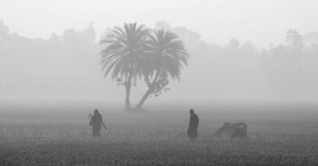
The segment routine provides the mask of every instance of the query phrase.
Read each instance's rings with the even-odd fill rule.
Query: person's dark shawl
[[[91,118],[90,125],[94,126],[93,127],[93,135],[96,136],[100,136],[101,125],[102,123],[102,118],[101,114],[97,113],[95,113]]]
[[[189,127],[187,133],[188,137],[193,138],[198,136],[197,130],[199,123],[199,119],[197,115],[196,114],[192,114],[190,117]]]

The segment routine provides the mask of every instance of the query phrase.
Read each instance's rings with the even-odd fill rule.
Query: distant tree
[[[9,28],[6,26],[5,25],[3,20],[1,18],[0,23],[0,30],[1,34],[4,33],[8,33],[9,32]]]
[[[224,49],[224,53],[223,51],[224,56],[229,57],[232,59],[233,57],[237,57],[241,54],[240,49],[240,45],[239,41],[234,38],[233,37],[230,41],[230,42]]]
[[[8,48],[10,52],[9,54],[16,55],[24,55],[26,57],[30,55],[32,55],[33,45],[33,39],[31,39],[18,35],[20,34],[14,33],[12,34],[10,34],[9,37],[8,44],[9,42]]]
[[[236,49],[236,51],[239,47],[240,45],[240,42],[234,38],[233,37],[230,41],[230,42],[227,47],[229,48]]]
[[[181,40],[184,44],[186,49],[190,49],[191,48],[200,40],[201,36],[199,33],[192,31],[184,27],[174,27],[176,28],[172,28],[170,31],[174,33],[178,36],[179,40]]]
[[[162,20],[163,21],[157,21],[155,24],[155,28],[153,29],[158,30],[162,29],[166,30],[166,31],[171,29],[171,27],[170,23],[167,22]]]
[[[270,68],[271,62],[269,55],[266,49],[263,49],[261,55],[261,69],[260,69],[262,73],[266,76],[268,76]]]
[[[295,30],[291,30],[291,29],[287,31],[287,36],[286,34],[285,42],[287,43],[286,47],[287,47],[290,53],[290,58],[291,60],[290,65],[292,70],[295,74],[299,74],[301,72],[302,68],[299,58],[301,57],[299,57],[303,52],[304,47],[303,40],[302,36]]]
[[[316,59],[314,60],[318,59],[318,32],[311,32],[307,33],[307,34],[303,36],[304,50],[306,55],[310,57],[312,59]]]
[[[304,34],[303,41],[305,46],[312,50],[316,48],[318,48],[318,32],[311,32],[307,33],[305,36]]]
[[[285,40],[286,44],[279,44],[278,46],[274,46],[271,42],[268,51],[264,49],[261,54],[260,61],[261,61],[260,66],[261,71],[264,76],[268,79],[270,87],[277,93],[281,95],[289,95],[289,97],[294,94],[297,95],[297,89],[300,89],[299,85],[301,81],[301,66],[298,57],[302,52],[303,48],[303,43],[302,38],[296,30],[288,30],[286,34]]]
[[[106,36],[107,37],[99,42],[102,44],[104,43],[109,44],[101,53],[102,57],[101,61],[102,69],[105,70],[105,78],[112,69],[113,72],[112,79],[117,81],[121,84],[125,86],[126,90],[126,109],[128,110],[131,108],[129,96],[133,78],[136,79],[139,75],[141,78],[141,69],[145,62],[146,58],[146,42],[149,36],[149,29],[142,25],[138,26],[137,27],[137,23],[131,23],[129,24],[125,23],[123,28],[118,27],[114,27],[112,33]]]
[[[180,80],[181,70],[183,65],[187,65],[187,59],[189,56],[181,40],[177,40],[177,35],[168,31],[162,30],[154,31],[154,35],[150,37],[148,44],[152,61],[151,62],[150,68],[146,69],[150,72],[145,72],[149,75],[145,75],[146,80],[148,87],[148,89],[136,107],[138,109],[142,108],[145,101],[151,94],[156,96],[160,95],[162,90],[166,91],[167,90],[166,86],[169,82],[168,77],[169,75],[174,81],[175,79]],[[151,80],[148,78],[155,74],[155,77]]]
[[[88,24],[90,25],[89,26],[83,30],[84,37],[88,39],[89,42],[95,42],[96,37],[96,33],[94,28],[93,26],[93,22],[92,22]]]
[[[79,41],[78,39],[79,37],[78,33],[79,34],[76,30],[72,28],[73,29],[65,29],[63,33],[63,47],[67,52],[67,50],[71,50],[72,52],[77,48]]]
[[[54,33],[53,33],[49,39],[48,41],[52,50],[56,50],[60,49],[62,40],[62,37],[59,36]]]
[[[0,23],[0,50],[3,50],[5,48],[7,37],[9,32],[9,28],[3,24],[5,23],[3,21],[1,18]]]
[[[100,41],[106,38],[107,36],[107,35],[111,34],[113,30],[110,28],[108,27],[100,33]]]
[[[291,54],[286,46],[282,44],[281,44],[277,46],[272,48],[273,64],[274,62],[273,66],[278,69],[280,69],[280,72],[287,71],[290,67],[292,63],[292,59]]]
[[[299,43],[293,43],[296,41],[291,40],[290,35],[288,32],[286,39],[288,38],[287,45],[285,45],[281,44],[275,47],[272,47],[270,51],[271,55],[271,65],[270,72],[269,76],[272,88],[277,92],[278,92],[284,95],[289,95],[293,93],[296,89],[300,89],[297,86],[300,81],[302,68],[297,56],[301,51],[299,48],[301,48]]]
[[[252,58],[256,56],[257,54],[258,56],[258,51],[249,40],[248,42],[247,42],[241,46],[240,50],[242,55],[248,58]]]
[[[8,35],[9,31],[9,27],[5,25],[3,20],[1,18],[0,23],[0,40],[3,36],[4,38],[4,35]]]
[[[290,29],[290,30],[287,31],[287,35],[285,39],[285,41],[287,44],[287,46],[291,53],[296,54],[300,54],[302,51],[304,46],[302,37],[298,32],[298,31]]]

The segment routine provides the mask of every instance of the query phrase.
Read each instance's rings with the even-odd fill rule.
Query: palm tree
[[[173,33],[168,31],[164,31],[164,29],[160,29],[162,30],[154,31],[154,35],[150,36],[147,44],[151,57],[152,61],[151,69],[148,68],[149,72],[143,72],[149,74],[145,76],[146,80],[155,74],[155,76],[151,83],[149,82],[147,91],[142,98],[139,103],[136,107],[137,109],[141,109],[145,101],[149,96],[149,95],[153,94],[157,87],[159,83],[168,75],[174,80],[180,80],[181,70],[183,68],[183,64],[187,66],[187,59],[189,56],[183,45],[182,41],[175,39],[179,36]]]
[[[111,34],[107,35],[100,43],[105,43],[109,44],[101,53],[102,57],[101,62],[102,68],[105,72],[104,76],[105,78],[112,69],[112,79],[122,82],[126,89],[126,99],[125,101],[126,105],[126,109],[130,109],[130,98],[129,100],[132,79],[136,80],[137,76],[141,77],[142,69],[143,64],[144,65],[147,58],[145,54],[146,50],[146,42],[149,36],[150,30],[143,25],[137,26],[137,23],[131,23],[129,24],[125,23],[124,28],[118,27],[114,27]]]

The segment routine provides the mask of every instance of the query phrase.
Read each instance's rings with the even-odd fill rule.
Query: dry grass
[[[91,136],[91,129],[86,118],[89,112],[84,109],[67,107],[59,108],[50,111],[37,109],[25,111],[13,110],[8,111],[4,110],[1,111],[2,116],[0,120],[0,165],[318,165],[318,113],[303,107],[304,111],[292,110],[284,110],[288,107],[261,107],[254,112],[244,106],[237,110],[232,110],[237,106],[226,106],[217,108],[205,107],[195,109],[200,118],[199,135],[197,142],[189,142],[185,132],[188,124],[188,110],[182,111],[153,111],[146,114],[137,115],[114,112],[108,112],[101,110],[105,122],[109,130],[102,130],[102,137],[96,138]],[[248,126],[248,139],[231,141],[227,138],[219,139],[212,139],[212,135],[216,129],[222,126],[225,121],[244,121]]]

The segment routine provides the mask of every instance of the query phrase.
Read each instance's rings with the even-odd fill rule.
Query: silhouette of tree
[[[107,35],[111,34],[113,30],[110,28],[108,27],[100,33],[100,41],[106,38],[107,36]]]
[[[297,89],[297,85],[300,80],[301,72],[302,68],[298,58],[299,55],[302,51],[303,46],[302,44],[301,37],[297,31],[292,30],[294,31],[288,30],[286,40],[286,45],[281,44],[275,47],[271,48],[270,52],[272,56],[270,73],[271,84],[272,88],[284,95],[291,94]]]
[[[201,36],[199,33],[197,33],[185,28],[186,27],[176,27],[170,30],[170,31],[174,33],[178,36],[179,40],[183,42],[186,47],[186,49],[192,48],[196,42],[197,43],[200,40]]]
[[[1,18],[0,23],[0,32],[1,36],[3,34],[8,34],[9,30],[9,28],[5,25],[3,20]]]
[[[154,35],[150,37],[148,44],[152,61],[151,62],[150,68],[146,69],[150,72],[145,72],[149,75],[145,75],[145,79],[148,85],[148,91],[144,95],[140,101],[136,108],[141,109],[145,101],[151,94],[156,96],[160,95],[162,90],[166,91],[170,89],[164,87],[169,83],[168,78],[168,74],[174,81],[175,79],[179,80],[181,74],[182,64],[187,65],[187,59],[189,56],[181,40],[176,40],[178,36],[175,34],[165,30],[161,29],[162,30],[154,31]],[[155,74],[154,80],[150,81],[149,77]]]
[[[264,74],[267,78],[269,73],[271,62],[269,55],[266,49],[263,49],[261,55],[261,64],[260,69],[262,74]]]
[[[157,21],[155,24],[155,28],[153,29],[158,30],[162,29],[166,30],[166,31],[171,29],[171,27],[170,23],[167,22],[162,20],[163,21]]]
[[[51,48],[51,51],[58,51],[61,47],[62,40],[63,38],[59,36],[54,33],[53,33],[49,39],[48,41]]]
[[[239,41],[234,38],[233,37],[230,41],[230,42],[224,49],[224,53],[223,51],[224,56],[229,57],[227,58],[233,59],[234,57],[238,57],[240,54],[240,46],[239,48],[240,44]]]
[[[303,40],[305,41],[303,41],[307,51],[312,52],[318,52],[318,32],[311,32],[307,33],[305,36],[304,34]]]
[[[310,63],[312,63],[318,61],[318,32],[310,32],[303,36],[303,40],[304,48],[303,52],[305,60],[306,61]]]
[[[287,35],[285,39],[286,44],[287,43],[286,47],[287,47],[290,53],[291,63],[291,69],[295,74],[299,74],[301,72],[302,68],[299,58],[300,58],[300,56],[303,52],[304,47],[303,40],[302,36],[295,30],[291,30],[291,29],[287,31]]]
[[[248,42],[247,42],[241,46],[240,50],[242,55],[243,56],[245,60],[250,60],[256,58],[257,54],[258,56],[258,51],[249,40]]]
[[[131,23],[129,24],[125,23],[123,28],[118,27],[114,27],[112,34],[107,35],[105,39],[100,42],[101,44],[105,43],[109,44],[101,53],[102,57],[101,61],[102,69],[105,70],[105,78],[112,69],[113,72],[112,77],[113,81],[115,78],[120,84],[125,86],[126,90],[126,110],[131,108],[129,96],[130,96],[130,92],[132,79],[136,80],[137,76],[141,77],[142,66],[145,64],[146,56],[146,42],[149,36],[149,29],[142,25],[138,26],[137,27],[137,23]]]
[[[285,41],[287,44],[287,46],[291,52],[291,53],[296,54],[300,54],[302,51],[304,46],[302,40],[302,36],[295,30],[294,30],[291,29],[287,31],[287,37],[286,35]]]
[[[4,51],[4,50],[6,46],[6,42],[9,31],[9,29],[6,25],[5,27],[3,20],[1,18],[0,23],[0,50],[3,51]]]
[[[87,28],[83,30],[83,34],[85,38],[87,38],[89,42],[94,42],[96,38],[96,34],[95,30],[93,26],[93,22],[91,22]]]

